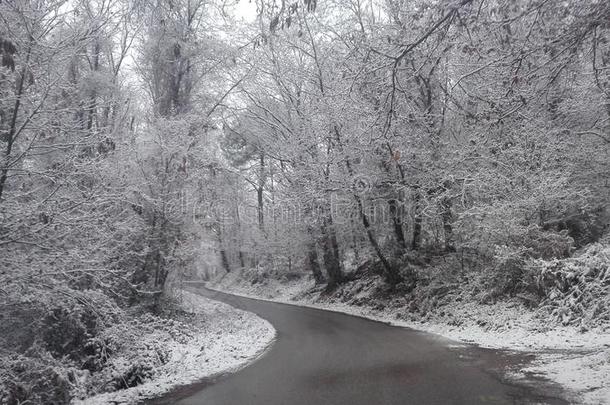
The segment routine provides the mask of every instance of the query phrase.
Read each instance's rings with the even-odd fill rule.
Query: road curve
[[[568,404],[568,402],[551,395],[542,395],[540,389],[503,382],[493,370],[506,364],[508,357],[504,353],[471,347],[461,348],[449,347],[446,341],[429,334],[339,313],[251,299],[220,293],[197,286],[188,290],[254,313],[268,320],[277,329],[277,340],[263,357],[237,373],[223,376],[180,389],[163,398],[148,402],[148,404],[213,405],[355,405],[498,404]]]

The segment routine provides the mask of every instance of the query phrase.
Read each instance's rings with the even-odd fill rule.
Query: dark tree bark
[[[240,264],[241,268],[245,268],[245,263],[244,258],[243,251],[239,250],[238,254],[240,262]]]
[[[220,252],[222,265],[226,272],[229,273],[231,270],[227,254],[225,249],[221,247]]]
[[[351,226],[352,230],[351,234],[352,240],[352,247],[354,254],[354,258],[357,264],[358,263],[360,262],[360,255],[357,237],[356,238],[356,234],[355,227],[356,229],[356,224],[353,219],[352,217],[351,220]]]
[[[422,238],[422,219],[420,209],[421,211],[420,203],[421,199],[421,195],[419,193],[419,187],[415,187],[415,193],[413,199],[413,228],[411,244],[411,248],[414,250],[419,250],[421,246]]]
[[[397,200],[395,199],[390,199],[388,202],[390,215],[392,219],[393,229],[395,237],[399,247],[403,252],[407,249],[402,220]]]
[[[17,123],[22,98],[24,90],[24,84],[31,53],[31,46],[28,46],[28,50],[26,54],[25,61],[20,76],[16,91],[16,97],[11,116],[8,133],[6,136],[6,145],[4,162],[0,161],[3,166],[2,167],[0,175],[0,201],[4,191],[9,169],[11,164],[10,159],[16,135]]]
[[[444,245],[445,251],[452,252],[456,250],[454,245],[453,236],[453,230],[452,225],[453,217],[451,207],[452,209],[452,204],[450,198],[446,197],[443,197],[440,204],[441,206],[441,215],[443,224],[444,234]]]
[[[403,228],[402,213],[402,209],[404,206],[404,197],[402,193],[398,192],[397,198],[391,198],[388,202],[389,210],[392,221],[392,232],[394,234],[400,253],[404,253],[407,249],[407,245],[405,233]],[[395,163],[399,179],[403,185],[405,181],[405,175],[404,170],[399,161],[400,155],[398,152],[393,149],[390,143],[386,142],[385,147],[389,153],[392,161]],[[384,161],[383,166],[387,173],[392,173],[390,163],[385,163]],[[391,121],[387,123],[390,125]]]
[[[324,276],[321,270],[318,258],[318,255],[315,243],[311,243],[308,250],[308,257],[310,269],[312,271],[314,278],[316,284],[321,284],[326,281]]]
[[[346,280],[342,269],[338,252],[338,244],[335,232],[333,228],[332,218],[328,217],[323,225],[322,230],[324,244],[323,249],[324,263],[328,278],[328,288],[334,288]]]
[[[265,183],[264,179],[265,163],[264,154],[260,153],[260,167],[259,180],[258,185],[256,189],[257,193],[257,198],[258,206],[257,204],[258,222],[259,226],[262,231],[264,231],[264,183]]]
[[[370,223],[368,217],[364,211],[363,205],[359,196],[355,194],[354,196],[358,205],[359,213],[367,234],[368,238],[384,268],[384,273],[386,281],[391,285],[396,285],[403,280],[398,271],[386,258],[370,226]]]

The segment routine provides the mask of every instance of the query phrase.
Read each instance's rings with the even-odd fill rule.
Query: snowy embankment
[[[319,308],[354,315],[437,334],[450,339],[489,348],[525,351],[536,354],[536,359],[523,370],[514,370],[513,376],[518,379],[526,373],[532,373],[543,376],[561,385],[575,395],[572,401],[585,404],[610,404],[610,326],[588,331],[582,331],[575,327],[556,326],[554,322],[545,322],[543,317],[518,302],[501,302],[489,305],[465,301],[444,307],[441,314],[422,319],[405,316],[405,307],[395,302],[373,308],[364,304],[371,291],[379,287],[381,279],[354,282],[351,288],[357,292],[350,297],[352,304],[337,301],[337,297],[332,297],[322,294],[322,290],[312,288],[314,282],[307,276],[297,280],[281,281],[270,279],[259,280],[255,282],[235,272],[207,284],[209,288],[247,297]]]
[[[186,341],[171,340],[164,342],[169,352],[168,361],[156,370],[152,379],[134,387],[113,392],[101,394],[82,400],[74,400],[74,404],[84,405],[109,404],[134,404],[145,399],[159,397],[177,387],[197,382],[204,378],[240,369],[261,355],[275,338],[275,331],[271,324],[252,313],[240,310],[223,303],[217,302],[186,291],[180,291],[183,309],[192,314],[205,318],[203,326]],[[143,340],[153,341],[158,337],[153,333],[148,336],[142,336]]]

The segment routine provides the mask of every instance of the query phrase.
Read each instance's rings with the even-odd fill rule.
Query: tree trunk
[[[449,252],[453,252],[456,250],[454,245],[453,236],[452,221],[453,217],[451,208],[452,206],[451,200],[447,197],[443,197],[441,201],[441,215],[443,224],[444,234],[444,245],[445,251]]]
[[[245,268],[245,264],[243,252],[240,249],[238,253],[239,257],[240,263],[241,268]]]
[[[263,188],[261,187],[256,188],[257,194],[257,199],[258,203],[257,207],[258,221],[259,228],[260,228],[262,232],[264,229],[264,216],[263,209],[264,199]]]
[[[354,194],[358,207],[360,216],[370,242],[383,266],[386,280],[391,285],[395,285],[402,281],[400,274],[396,268],[388,261],[372,231],[369,220],[364,210],[363,205],[359,196]]]
[[[260,166],[259,181],[257,189],[257,197],[258,207],[257,205],[258,213],[258,221],[261,231],[264,231],[264,175],[265,165],[264,154],[260,153]]]
[[[388,261],[385,257],[373,232],[370,226],[370,223],[366,214],[360,196],[354,192],[353,196],[357,204],[362,222],[364,226],[369,240],[383,265],[387,282],[392,285],[395,285],[402,280],[398,272]],[[339,129],[336,124],[333,128],[337,144],[342,152],[343,150]],[[345,163],[349,175],[353,178],[354,174],[354,170],[352,168],[350,160],[346,158]]]
[[[397,203],[397,199],[390,199],[388,202],[390,215],[392,219],[394,233],[399,247],[402,254],[407,248],[403,228],[402,224],[402,220]]]
[[[360,263],[360,256],[358,242],[356,235],[356,225],[352,217],[351,222],[351,231],[352,243],[352,247],[354,254],[354,259],[356,263]]]
[[[339,284],[345,281],[345,279],[338,254],[338,244],[334,230],[332,226],[332,218],[328,217],[325,222],[322,228],[323,238],[324,244],[323,248],[324,254],[324,261],[325,267],[328,277],[328,288],[333,289]]]
[[[5,188],[5,184],[8,177],[9,166],[11,165],[10,158],[15,139],[18,115],[24,90],[24,84],[31,53],[31,46],[28,46],[28,50],[26,54],[24,65],[22,69],[16,91],[16,98],[11,117],[8,133],[6,137],[7,145],[6,145],[4,162],[0,161],[2,165],[0,176],[0,201],[1,199]]]
[[[325,279],[321,270],[320,265],[318,259],[318,255],[315,243],[311,243],[308,250],[308,257],[310,268],[313,274],[316,285],[325,282]]]
[[[220,251],[222,265],[226,272],[229,273],[231,270],[226,251],[224,248],[221,248]]]
[[[87,109],[88,110],[87,114],[88,116],[87,120],[86,129],[90,131],[93,127],[93,124],[96,113],[97,107],[97,92],[94,87],[91,93],[89,105]],[[93,72],[97,72],[99,70],[100,48],[99,42],[96,40],[94,47],[93,63],[92,70]],[[93,150],[91,153],[93,154]]]
[[[419,250],[421,246],[422,238],[422,219],[420,211],[421,207],[420,206],[421,197],[419,193],[419,188],[415,188],[415,194],[413,200],[413,210],[414,214],[413,223],[413,231],[412,235],[411,248],[414,250]]]

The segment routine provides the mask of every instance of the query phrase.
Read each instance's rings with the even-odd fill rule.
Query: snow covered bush
[[[486,287],[485,290],[488,291],[488,297],[493,298],[506,294],[514,294],[521,287],[521,283],[523,276],[523,270],[528,249],[522,247],[518,248],[505,246],[497,246],[494,257],[494,264],[489,273],[483,278],[483,282]]]
[[[192,335],[194,326],[186,324],[189,315],[171,308],[171,317],[165,318],[151,314],[144,304],[126,308],[120,308],[102,292],[94,290],[75,290],[60,284],[54,285],[50,288],[32,283],[27,285],[15,285],[0,294],[0,405],[9,405],[26,403],[41,404],[66,404],[74,397],[85,397],[101,392],[113,391],[138,385],[154,376],[154,370],[168,361],[170,354],[169,347],[176,342],[187,342]],[[181,318],[183,322],[172,318]]]
[[[506,295],[511,295],[531,289],[528,284],[530,280],[525,277],[525,267],[529,260],[534,259],[544,260],[568,257],[572,250],[573,240],[566,231],[555,232],[542,230],[534,226],[523,230],[519,237],[512,236],[507,239],[505,244],[496,245],[490,258],[483,256],[482,265],[483,270],[479,278],[488,293],[487,297],[493,299]]]
[[[527,262],[524,276],[528,285],[541,299],[541,309],[550,312],[556,320],[564,324],[574,324],[585,328],[599,325],[610,321],[610,245],[598,243],[589,246],[584,251],[572,258],[547,260],[541,259],[532,259]]]
[[[14,355],[0,356],[0,405],[18,405],[27,403],[56,405],[67,404],[71,397],[71,383],[68,376],[68,372],[58,361],[53,359],[44,352],[37,349],[32,349],[25,355]]]
[[[90,340],[88,345],[94,352],[88,360],[94,367],[87,368],[88,372],[83,374],[81,380],[82,387],[74,394],[81,399],[102,392],[110,392],[136,386],[148,381],[155,376],[157,369],[167,363],[171,357],[170,348],[177,343],[185,343],[190,340],[195,332],[196,325],[186,323],[189,319],[187,314],[173,314],[176,318],[180,317],[183,321],[170,318],[164,318],[148,313],[142,307],[128,310],[125,317],[121,322],[104,329],[94,340]]]
[[[93,358],[97,355],[91,345],[97,340],[97,335],[112,323],[120,320],[121,311],[103,294],[97,291],[77,291],[58,284],[48,288],[32,283],[29,286],[15,284],[0,297],[0,354],[0,372],[3,376],[0,391],[1,404],[25,403],[62,404],[68,402],[75,384],[74,371],[83,368],[95,369],[101,360]]]

